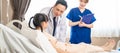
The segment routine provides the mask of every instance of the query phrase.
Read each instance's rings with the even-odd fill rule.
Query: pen
[[[79,15],[80,19],[81,17],[80,21],[82,21],[82,16]]]

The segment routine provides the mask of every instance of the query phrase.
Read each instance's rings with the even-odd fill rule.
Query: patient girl
[[[60,42],[58,42],[55,38],[44,31],[46,29],[48,21],[48,19],[46,15],[41,13],[37,13],[35,16],[30,19],[29,23],[32,23],[33,22],[34,28],[30,26],[32,25],[29,24],[30,28],[35,29],[37,33],[37,35],[36,40],[41,47],[45,52],[46,53],[88,53],[97,52],[108,51],[112,50],[112,49],[115,45],[115,41],[113,40],[108,41],[105,45],[101,46],[96,46],[88,44],[82,43],[76,44],[72,44]],[[32,22],[31,20],[32,18],[33,20]]]

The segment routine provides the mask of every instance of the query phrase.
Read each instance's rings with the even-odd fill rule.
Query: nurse
[[[68,14],[67,17],[69,20],[69,24],[71,27],[71,33],[70,42],[76,44],[83,42],[89,44],[91,43],[91,28],[93,28],[93,22],[97,20],[95,19],[94,15],[90,21],[90,23],[86,23],[81,21],[81,17],[85,16],[86,15],[92,14],[92,12],[88,9],[85,8],[85,7],[89,0],[79,0],[80,2],[80,3],[79,7],[72,8]]]
[[[67,31],[67,27],[66,20],[67,20],[65,15],[63,14],[64,12],[67,8],[67,4],[65,0],[57,0],[54,6],[52,7],[48,7],[44,8],[39,12],[42,13],[43,13],[47,15],[49,19],[48,23],[48,27],[47,27],[46,31],[53,36],[59,41],[64,42],[66,41],[67,34],[66,31]]]

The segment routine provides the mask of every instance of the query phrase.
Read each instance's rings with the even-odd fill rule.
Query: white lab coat
[[[55,36],[54,36],[58,41],[65,42],[66,41],[67,33],[66,34],[67,30],[67,23],[66,25],[67,21],[66,23],[67,20],[65,14],[60,15],[62,16],[57,17],[56,22],[57,20],[57,24],[55,32]],[[43,13],[47,15],[49,19],[48,24],[48,28],[47,26],[46,32],[47,32],[52,35],[53,31],[53,18],[52,7],[47,7],[43,9],[39,12],[42,13]]]

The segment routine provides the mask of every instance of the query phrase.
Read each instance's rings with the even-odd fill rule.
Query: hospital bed
[[[41,49],[43,48],[38,47],[34,44],[33,44],[31,40],[28,39],[30,38],[27,38],[23,35],[18,32],[20,31],[19,29],[16,33],[16,31],[13,31],[18,29],[16,28],[13,29],[15,30],[11,30],[11,28],[9,28],[6,26],[2,24],[0,24],[0,53],[43,53],[45,52]]]
[[[28,24],[23,23],[25,22],[21,23],[21,22],[17,20],[14,20],[12,21],[8,24],[6,25],[9,27],[3,26],[5,25],[0,24],[0,40],[1,38],[0,45],[0,53],[19,53],[17,52],[24,53],[44,53],[44,51],[42,51],[42,47],[41,49],[39,45],[38,46],[34,39],[36,37],[32,35],[35,35],[35,32],[30,29],[27,25]],[[13,25],[14,22],[18,22],[18,23],[22,24],[22,26],[21,30],[17,28]],[[119,51],[114,50],[110,52],[91,52],[94,53],[119,53]]]

